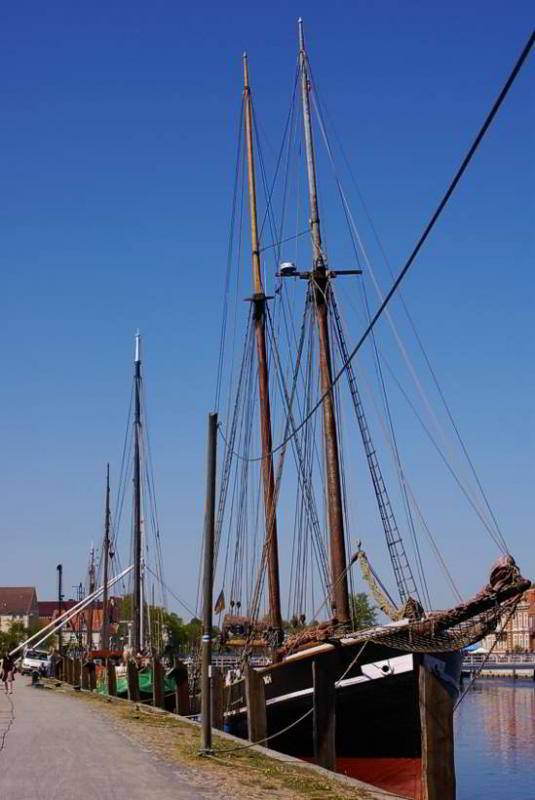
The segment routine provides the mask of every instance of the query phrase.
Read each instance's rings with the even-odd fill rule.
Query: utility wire
[[[325,399],[329,395],[365,342],[407,274],[455,190],[505,99],[527,58],[533,46],[535,39],[535,34],[531,33],[529,39],[485,120],[436,209],[431,217],[412,252],[382,302],[369,322],[357,343],[333,379],[331,384],[304,418],[283,441],[273,448],[270,454],[253,458],[247,457],[244,460],[259,461],[283,448],[306,424],[322,405]],[[245,458],[236,453],[238,457]]]

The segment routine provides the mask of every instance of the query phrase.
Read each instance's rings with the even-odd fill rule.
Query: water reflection
[[[461,704],[456,715],[456,756],[458,791],[458,800],[535,800],[535,685],[532,681],[487,679],[478,679]]]

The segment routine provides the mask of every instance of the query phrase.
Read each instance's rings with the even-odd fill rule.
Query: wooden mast
[[[140,452],[141,432],[141,359],[140,344],[141,338],[138,332],[135,339],[134,384],[134,449],[133,482],[134,495],[133,500],[133,534],[134,564],[132,616],[132,644],[135,655],[143,649],[142,635],[142,592],[141,588],[142,576],[141,572],[142,550],[141,509],[141,456]]]
[[[252,254],[254,321],[258,364],[262,465],[262,477],[264,497],[265,529],[267,549],[267,560],[270,624],[278,631],[282,630],[282,620],[281,611],[275,488],[272,451],[272,437],[268,369],[265,327],[265,311],[266,297],[262,283],[257,215],[255,168],[253,146],[252,100],[249,80],[247,54],[243,55],[244,83],[244,110],[245,124],[244,128],[248,170],[248,183]]]
[[[87,648],[89,652],[93,647],[93,643],[94,599],[90,604],[87,617]],[[92,544],[90,553],[89,576],[89,593],[90,595],[94,593],[96,589],[96,576],[95,567],[94,548]]]
[[[333,393],[328,391],[332,383],[332,370],[328,316],[329,290],[329,278],[323,253],[318,205],[315,159],[309,98],[310,88],[307,58],[304,41],[303,22],[299,18],[299,53],[303,115],[309,194],[310,218],[313,252],[313,267],[310,277],[310,290],[314,294],[319,343],[319,356],[322,394],[327,393],[323,402],[323,423],[327,489],[333,609],[335,616],[340,623],[347,624],[350,620],[344,526],[337,429]]]
[[[109,569],[110,547],[110,519],[111,515],[110,508],[110,471],[108,462],[107,467],[106,486],[104,538],[103,589],[102,614],[101,641],[99,648],[105,650],[109,649],[108,608],[108,591]]]

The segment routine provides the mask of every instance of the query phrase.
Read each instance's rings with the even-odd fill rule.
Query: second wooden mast
[[[144,645],[143,618],[143,596],[142,585],[143,581],[142,564],[142,525],[141,472],[141,443],[142,433],[141,410],[141,338],[139,332],[135,338],[134,381],[134,428],[133,432],[134,442],[133,487],[133,550],[134,562],[132,620],[132,644],[135,654],[142,651]]]
[[[249,80],[247,54],[243,55],[244,85],[244,128],[247,159],[252,258],[253,284],[254,293],[252,297],[258,367],[261,439],[262,455],[262,478],[264,498],[265,525],[270,621],[271,626],[277,631],[282,631],[282,626],[276,509],[276,497],[272,450],[272,436],[268,366],[266,342],[266,297],[262,282],[257,214],[255,168],[253,148],[253,126],[252,103]]]
[[[318,331],[321,390],[324,397],[323,412],[324,443],[330,541],[331,589],[334,615],[340,623],[347,625],[350,621],[344,524],[337,427],[333,393],[331,387],[333,378],[329,330],[329,303],[330,281],[322,245],[317,193],[315,159],[310,108],[310,83],[302,20],[299,19],[299,57],[304,129],[309,193],[310,223],[313,251],[313,267],[310,276],[310,290],[313,294]]]
[[[110,492],[110,467],[107,463],[106,482],[105,507],[104,541],[103,554],[103,581],[102,620],[100,649],[105,650],[109,650],[108,599],[109,565],[111,545],[110,537],[111,527]]]

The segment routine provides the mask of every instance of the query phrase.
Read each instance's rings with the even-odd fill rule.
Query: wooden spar
[[[316,171],[309,96],[310,86],[302,20],[299,19],[299,52],[303,116],[309,192],[310,222],[313,250],[313,268],[310,278],[310,290],[314,294],[319,343],[319,357],[321,381],[321,392],[326,395],[323,404],[323,419],[328,508],[333,609],[338,622],[346,624],[350,622],[344,525],[336,417],[333,393],[328,391],[332,383],[332,370],[329,328],[329,279],[323,254],[318,206]]]
[[[108,462],[107,466],[106,487],[104,540],[103,583],[104,587],[102,605],[102,620],[100,650],[109,650],[108,605],[108,581],[110,548],[110,471]]]
[[[244,130],[247,155],[249,200],[252,254],[254,319],[258,368],[262,462],[262,476],[264,499],[265,531],[266,540],[270,625],[278,631],[282,630],[282,619],[281,610],[275,487],[272,452],[272,435],[268,367],[265,327],[265,311],[266,297],[262,283],[257,215],[255,169],[253,146],[252,100],[249,79],[247,54],[243,55],[244,83],[244,113],[245,123]]]
[[[142,550],[141,517],[141,465],[140,461],[141,417],[141,401],[140,397],[141,371],[140,336],[138,332],[135,339],[134,388],[134,453],[133,476],[133,513],[134,563],[132,617],[132,645],[136,654],[143,649],[141,617],[143,613],[141,584],[142,578],[141,570]]]

